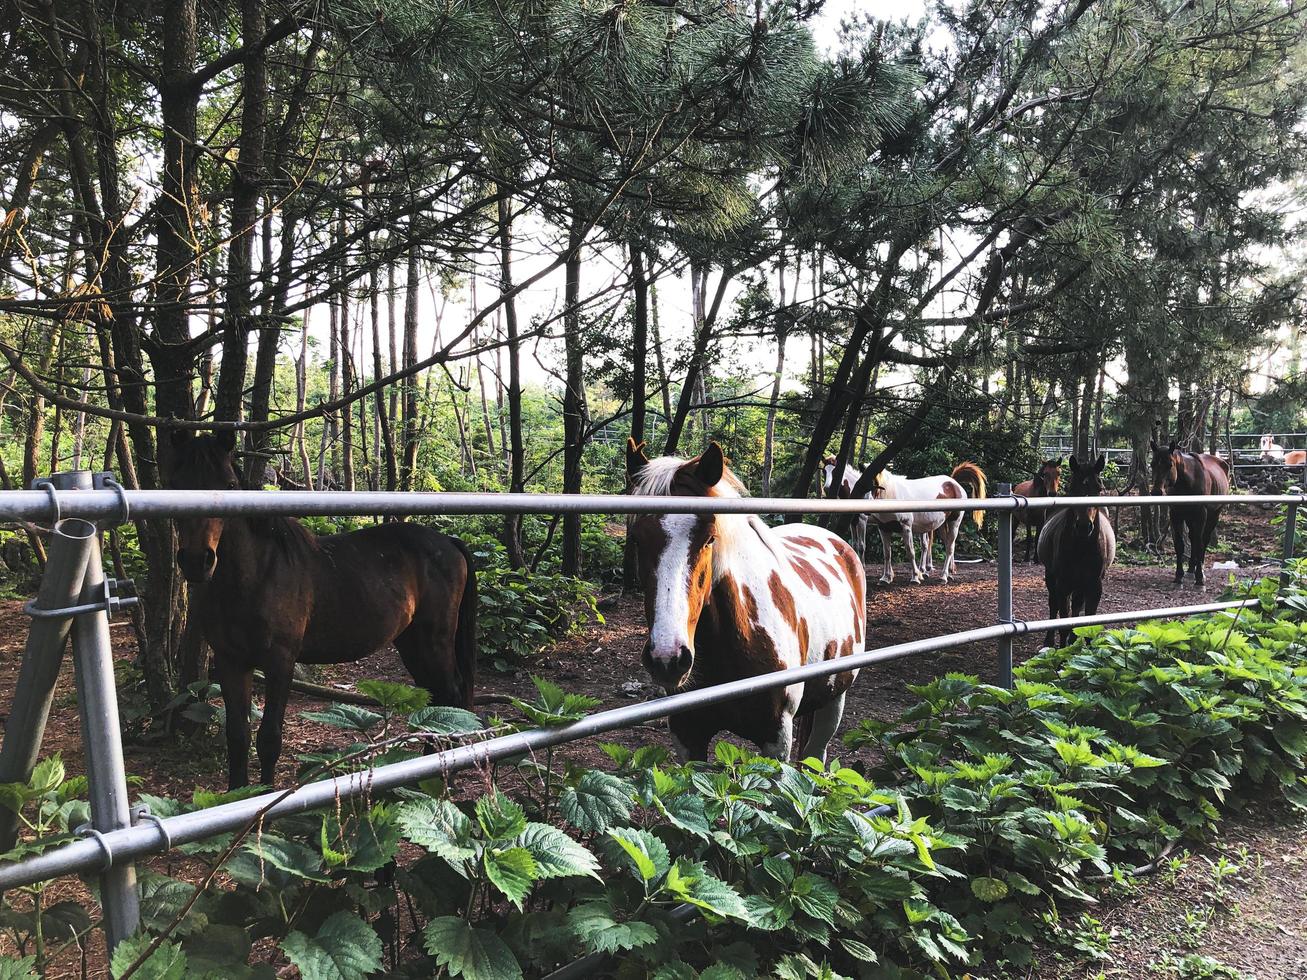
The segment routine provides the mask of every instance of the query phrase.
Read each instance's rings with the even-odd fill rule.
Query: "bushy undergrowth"
[[[158,942],[137,976],[271,976],[270,949],[310,979],[446,975],[501,980],[546,974],[558,964],[589,953],[610,956],[600,975],[656,978],[994,976],[1028,962],[1035,942],[1057,934],[1123,869],[1156,856],[1172,841],[1201,836],[1230,807],[1276,799],[1307,806],[1307,603],[1299,579],[1279,596],[1272,580],[1254,586],[1259,606],[1232,614],[1118,630],[1082,629],[1073,645],[1027,662],[1011,692],[954,674],[914,689],[922,701],[892,725],[862,723],[845,738],[850,747],[873,747],[876,761],[863,769],[814,763],[781,764],[720,743],[712,765],[674,766],[661,749],[608,747],[614,771],[573,767],[547,752],[458,779],[453,793],[439,780],[185,849],[221,866],[229,883],[209,887],[183,916],[193,885],[154,873],[144,877],[145,931],[114,954],[116,976]],[[413,737],[443,745],[482,723],[466,712],[426,707],[423,691],[373,683],[365,687],[385,708],[375,712],[339,705],[312,716],[349,734],[346,746],[304,759],[305,774],[415,756]],[[50,947],[89,924],[64,906],[38,949],[29,906],[0,920],[24,944],[30,959],[5,967],[15,977],[48,960]],[[45,769],[40,787],[4,788],[0,802],[41,814],[39,832],[58,834],[72,798]],[[539,680],[537,700],[515,704],[525,726],[560,726],[581,717],[594,702]],[[178,802],[148,799],[155,813],[178,812]],[[479,738],[517,726],[494,719]],[[208,805],[221,798],[202,794],[187,806]],[[255,942],[260,964],[246,965]]]

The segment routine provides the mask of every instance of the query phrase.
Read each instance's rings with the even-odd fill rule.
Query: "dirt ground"
[[[1064,923],[1064,927],[1088,933],[1101,958],[1048,956],[1030,976],[1060,980],[1087,977],[1191,977],[1235,975],[1202,971],[1184,956],[1203,954],[1259,980],[1307,980],[1307,822],[1286,813],[1253,811],[1228,820],[1219,839],[1149,879],[1128,895],[1111,895],[1089,913],[1091,924]],[[992,624],[995,616],[995,567],[991,561],[968,561],[960,549],[959,575],[953,583],[906,583],[900,554],[895,585],[870,588],[868,600],[868,646],[880,646]],[[605,601],[605,621],[560,644],[531,664],[531,671],[601,700],[598,711],[662,693],[648,685],[638,655],[645,636],[641,602],[629,596]],[[996,645],[987,643],[885,664],[863,672],[849,695],[844,728],[866,717],[891,717],[914,701],[906,686],[953,670],[996,678]],[[195,788],[224,789],[225,766],[219,737],[207,736],[186,742],[130,739],[126,747],[126,766],[144,792],[188,798]],[[1127,549],[1109,575],[1102,611],[1215,601],[1229,573],[1209,573],[1207,590],[1173,586],[1170,559],[1134,555]],[[1274,573],[1279,565],[1261,558],[1278,553],[1278,530],[1268,524],[1270,513],[1249,508],[1244,514],[1227,514],[1213,561],[1238,560],[1241,575]],[[83,760],[70,664],[65,665],[43,751],[60,753],[72,774],[82,770]],[[339,733],[301,718],[299,713],[320,709],[324,703],[293,695],[278,782],[293,780],[295,755],[316,750],[339,738]],[[12,692],[28,624],[19,602],[0,602],[0,692]],[[347,689],[360,677],[409,680],[393,651],[383,651],[359,663],[323,669],[317,681]],[[1014,582],[1015,616],[1028,621],[1048,616],[1041,568],[1020,564]],[[566,754],[580,763],[601,765],[606,761],[595,745],[604,739],[634,746],[667,739],[664,724],[653,724],[567,747]],[[525,670],[512,675],[485,672],[478,683],[480,691],[531,696],[530,678]],[[122,619],[112,625],[116,657],[128,664],[135,653],[129,624]],[[1017,639],[1013,653],[1019,662],[1038,650],[1040,637]],[[60,882],[51,900],[86,894],[80,882]],[[879,575],[879,544],[869,542],[870,581]],[[188,867],[160,858],[159,869],[186,876]],[[1220,865],[1221,856],[1239,867],[1235,873]],[[0,712],[8,712],[9,693],[2,693]]]

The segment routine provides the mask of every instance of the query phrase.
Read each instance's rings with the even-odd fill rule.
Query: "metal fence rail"
[[[108,474],[75,473],[52,476],[39,490],[0,492],[0,520],[48,521],[53,527],[50,560],[37,598],[28,608],[35,617],[0,754],[0,783],[27,779],[36,760],[60,658],[71,627],[93,814],[83,838],[0,866],[0,891],[74,873],[100,872],[107,938],[111,947],[132,933],[140,923],[134,862],[142,857],[251,825],[484,764],[835,673],[980,642],[998,641],[1000,684],[1012,683],[1012,641],[1016,636],[1058,628],[1210,613],[1242,607],[1248,600],[1125,611],[1085,617],[1024,622],[1012,619],[1012,512],[1089,505],[1120,507],[1201,503],[1286,505],[1283,559],[1292,558],[1297,511],[1307,495],[1233,495],[1222,497],[1027,498],[1012,496],[1004,483],[990,499],[954,501],[822,500],[782,498],[698,498],[595,495],[257,491],[123,491]],[[126,788],[107,624],[110,610],[122,602],[102,574],[98,538],[88,522],[119,523],[130,519],[236,515],[422,515],[532,513],[587,513],[862,514],[974,510],[999,512],[996,625],[888,646],[854,656],[680,693],[595,714],[571,725],[496,737],[409,760],[167,818],[125,813]],[[14,827],[0,824],[0,851],[6,848]]]

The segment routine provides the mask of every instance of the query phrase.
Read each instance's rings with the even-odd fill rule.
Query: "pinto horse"
[[[1030,498],[1057,496],[1060,491],[1063,457],[1059,457],[1055,460],[1044,460],[1033,477],[1012,487],[1012,495]],[[1018,525],[1024,524],[1026,528],[1025,555],[1023,560],[1030,562],[1033,543],[1041,531],[1047,518],[1047,511],[1041,508],[1020,510],[1014,513],[1012,524],[1013,539],[1015,540]]]
[[[229,787],[248,785],[252,670],[261,669],[266,677],[266,703],[256,742],[264,784],[272,784],[281,749],[283,722],[295,663],[339,663],[358,660],[393,643],[414,681],[429,691],[436,705],[472,706],[476,647],[476,578],[471,556],[463,543],[423,525],[391,522],[341,534],[319,537],[289,517],[178,518],[178,564],[189,583],[206,582],[196,614],[214,654],[214,668],[225,703]],[[234,433],[197,436],[180,430],[174,433],[170,485],[177,490],[224,490],[241,488],[232,457]]]
[[[865,572],[853,549],[834,533],[810,524],[792,524],[771,528],[756,515],[670,514],[635,516],[627,526],[636,550],[649,631],[641,659],[653,680],[668,691],[697,688],[860,653],[865,641]],[[821,758],[843,715],[845,696],[858,671],[848,671],[671,717],[668,722],[681,759],[705,760],[710,740],[723,729],[755,742],[764,753],[784,761],[790,757],[796,716],[807,731],[802,754]],[[735,498],[746,493],[715,443],[693,460],[665,456],[650,461],[632,439],[626,448],[630,493],[642,495]]]
[[[1227,461],[1215,455],[1182,451],[1173,440],[1166,447],[1150,440],[1152,455],[1151,468],[1154,494],[1193,496],[1224,495],[1230,492],[1230,468]],[[1214,537],[1221,512],[1221,505],[1190,504],[1169,507],[1176,561],[1175,585],[1182,585],[1184,580],[1184,528],[1188,530],[1191,554],[1190,570],[1198,587],[1204,584],[1204,562],[1206,551]]]
[[[1114,562],[1116,547],[1115,535],[1105,507],[1087,506],[1058,510],[1042,525],[1037,544],[1038,557],[1043,564],[1051,618],[1096,614],[1107,571]],[[1103,493],[1101,477],[1107,459],[1103,453],[1094,465],[1080,465],[1075,456],[1070,458],[1071,478],[1069,493],[1071,497],[1100,497]],[[1065,646],[1070,640],[1071,627],[1060,629],[1061,644]],[[1055,631],[1049,630],[1045,636],[1045,646],[1052,646]]]
[[[880,584],[889,584],[893,582],[892,545],[894,527],[899,528],[912,568],[911,582],[922,583],[926,575],[934,570],[933,553],[935,533],[942,526],[944,530],[945,555],[940,581],[947,583],[951,574],[956,574],[955,547],[963,516],[962,510],[896,513],[878,512],[867,516],[878,525],[882,541],[883,569]],[[874,487],[866,496],[894,500],[937,500],[984,499],[986,495],[986,476],[975,463],[963,462],[954,468],[951,474],[914,479],[905,478],[884,470],[877,474]],[[846,465],[840,496],[847,496],[863,474],[860,470]],[[824,462],[825,486],[829,491],[836,461],[828,456]],[[918,565],[914,542],[914,535],[921,535],[923,562]],[[977,510],[970,512],[978,528],[983,525],[984,511]]]

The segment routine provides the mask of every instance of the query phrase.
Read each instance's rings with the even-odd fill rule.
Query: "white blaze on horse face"
[[[666,515],[659,521],[667,542],[659,557],[655,577],[655,588],[649,626],[648,665],[660,680],[679,681],[689,672],[694,650],[694,628],[702,609],[692,609],[691,597],[701,604],[703,596],[697,594],[692,579],[700,554],[691,554],[699,518],[693,515]]]

